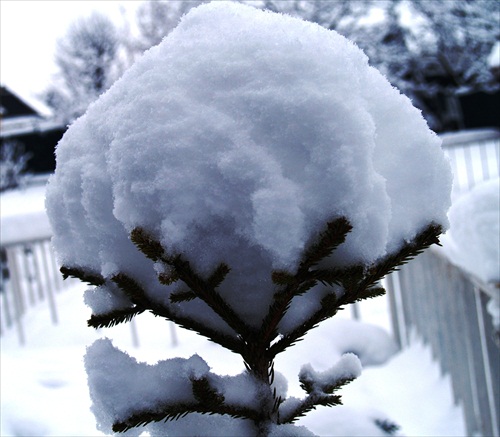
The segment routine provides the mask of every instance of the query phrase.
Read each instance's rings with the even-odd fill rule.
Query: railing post
[[[44,270],[46,283],[48,284],[47,289],[47,294],[51,315],[52,321],[54,324],[58,324],[58,319],[56,305],[54,297],[54,293],[50,284],[50,276],[49,263],[47,257],[47,253],[44,247],[43,243],[41,249],[42,255],[42,263]]]
[[[385,284],[389,298],[391,321],[396,342],[401,349],[408,346],[408,335],[406,327],[407,325],[404,315],[404,303],[401,294],[401,289],[398,276],[398,272],[394,272],[385,278]]]
[[[12,292],[14,304],[14,322],[16,326],[18,335],[19,343],[23,346],[26,341],[22,323],[23,307],[22,289],[21,287],[16,252],[15,248],[7,248],[6,251],[10,274],[10,279],[12,287]]]
[[[489,409],[492,425],[492,437],[499,437],[500,432],[499,427],[498,413],[495,408],[495,396],[493,392],[493,385],[495,382],[492,377],[492,370],[490,364],[490,358],[488,350],[485,330],[486,322],[484,317],[481,299],[481,290],[475,285],[474,291],[476,306],[476,310],[478,318],[478,325],[480,334],[482,358],[482,362],[484,367],[484,372],[486,383],[486,389],[488,400]],[[498,380],[496,383],[500,383]]]
[[[450,375],[455,402],[462,404],[468,435],[476,434],[500,437],[499,423],[500,401],[500,350],[496,345],[493,338],[493,323],[486,309],[489,299],[499,299],[500,290],[482,283],[458,267],[452,265],[444,255],[436,250],[430,249],[387,279],[391,302],[392,319],[394,324],[394,330],[403,341],[403,332],[413,330],[428,344],[432,347],[433,355],[440,364],[443,372]],[[399,279],[401,284],[395,284]]]

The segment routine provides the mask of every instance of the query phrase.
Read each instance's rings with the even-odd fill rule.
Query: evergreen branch
[[[394,423],[389,421],[390,420],[375,419],[374,424],[378,427],[388,435],[395,435],[396,432],[400,430],[400,426]]]
[[[161,284],[164,285],[168,286],[176,282],[180,279],[175,271],[172,271],[168,273],[161,273],[158,275],[158,279]]]
[[[327,224],[326,230],[321,233],[317,242],[307,249],[303,257],[300,268],[306,270],[315,265],[325,258],[331,255],[335,249],[345,241],[347,234],[353,229],[346,217],[340,217],[328,223]]]
[[[112,427],[113,432],[125,432],[133,428],[146,425],[153,422],[165,422],[179,419],[191,413],[228,415],[234,418],[249,419],[255,422],[259,417],[257,412],[248,408],[242,407],[228,406],[223,404],[208,406],[198,401],[198,403],[177,403],[160,406],[154,411],[145,411],[136,413],[122,421],[115,422]]]
[[[342,405],[341,396],[332,394],[355,379],[356,378],[342,378],[330,384],[320,385],[315,381],[304,378],[300,378],[301,387],[309,394],[299,405],[280,420],[280,423],[292,423],[296,420],[315,408],[319,405],[327,406]]]
[[[438,237],[443,229],[439,225],[431,224],[420,233],[411,242],[407,243],[396,253],[387,257],[367,270],[361,265],[350,266],[344,269],[326,270],[314,270],[308,273],[315,279],[326,282],[341,283],[345,291],[339,299],[332,293],[328,295],[322,300],[321,307],[312,317],[279,340],[269,348],[269,357],[274,357],[301,339],[309,330],[314,328],[320,323],[336,314],[345,305],[358,301],[383,295],[386,290],[376,285],[383,277],[422,252],[432,244],[439,244]]]
[[[304,294],[317,284],[316,279],[305,279],[303,280],[295,279],[294,283],[290,284],[283,290],[275,294],[273,302],[270,306],[267,314],[263,321],[261,330],[256,335],[255,340],[260,346],[269,344],[278,334],[277,327],[287,312],[292,302],[293,298]],[[278,278],[274,278],[279,280],[280,275],[278,272]]]
[[[295,275],[292,274],[287,271],[283,270],[276,270],[272,272],[272,282],[277,285],[284,285],[284,286],[293,284],[296,280]]]
[[[272,279],[275,284],[285,286],[285,289],[276,294],[274,301],[262,323],[262,327],[258,335],[262,344],[268,344],[276,337],[278,325],[287,312],[293,299],[305,293],[316,285],[318,281],[331,285],[338,282],[338,271],[332,270],[322,270],[310,271],[311,267],[315,265],[328,256],[340,245],[344,242],[347,235],[353,228],[345,217],[341,217],[327,223],[326,228],[319,236],[317,242],[313,244],[306,250],[296,275],[292,275],[288,272],[284,271],[273,271],[272,275]]]
[[[227,275],[230,271],[230,268],[224,263],[220,263],[217,267],[210,277],[209,277],[207,281],[207,285],[211,288],[215,289],[216,288],[222,283]]]
[[[181,255],[168,255],[160,243],[149,235],[144,229],[137,227],[131,233],[131,239],[138,248],[146,256],[154,261],[162,261],[173,268],[173,272],[169,274],[160,274],[158,279],[163,285],[168,285],[178,280],[182,280],[192,291],[198,297],[199,297],[223,319],[233,330],[243,337],[247,336],[250,331],[249,327],[245,323],[234,311],[220,296],[215,290],[224,279],[230,270],[226,264],[222,263],[216,268],[207,281],[205,281],[196,274],[191,267],[189,261],[184,260]],[[187,296],[181,294],[181,299]]]
[[[432,244],[438,243],[438,237],[442,228],[432,223],[411,242],[404,245],[398,253],[387,257],[367,270],[361,265],[355,265],[340,269],[325,269],[311,270],[306,273],[302,273],[302,277],[310,278],[307,286],[302,290],[295,284],[291,284],[291,277],[285,272],[275,272],[273,280],[277,283],[288,284],[282,295],[278,295],[268,314],[268,319],[264,320],[263,327],[267,324],[277,326],[277,322],[271,323],[271,315],[275,315],[276,320],[279,316],[280,310],[285,314],[294,296],[307,291],[308,287],[314,286],[314,280],[331,286],[336,284],[344,286],[344,294],[338,300],[333,292],[322,301],[322,307],[310,319],[282,338],[269,348],[269,356],[272,358],[300,340],[308,331],[324,320],[331,317],[344,305],[365,299],[377,297],[385,294],[385,290],[375,285],[387,274],[396,269],[398,265],[402,265],[420,253]],[[327,251],[321,240],[318,245],[323,247],[317,252],[324,255]],[[316,258],[310,253],[306,257],[309,261]],[[348,222],[343,222],[347,229]]]
[[[345,276],[345,271],[342,269],[318,269],[310,271],[310,276],[314,278],[316,281],[320,282],[324,285],[330,286],[337,285],[341,285],[342,281]]]
[[[334,394],[335,392],[355,379],[356,378],[341,378],[329,383],[316,379],[306,372],[302,375],[302,371],[299,375],[299,380],[302,388],[308,393],[307,397],[282,419],[282,423],[291,423],[308,412],[313,409],[318,405],[325,405],[329,406],[341,404],[341,400],[340,396]]]
[[[159,406],[156,411],[146,411],[133,414],[125,420],[115,422],[112,427],[113,432],[125,432],[135,427],[144,426],[152,422],[157,422],[175,420],[179,419],[192,412],[196,412],[196,404],[177,403],[174,405],[169,405]]]
[[[318,406],[329,406],[342,405],[341,398],[339,395],[332,395],[315,392],[313,392],[306,397],[297,407],[292,410],[285,415],[280,413],[280,417],[279,424],[294,423],[298,418],[305,416],[309,412],[313,410]]]
[[[61,266],[60,271],[65,281],[68,277],[73,277],[78,279],[83,282],[89,283],[90,285],[99,286],[104,285],[105,280],[100,274],[86,270],[77,267],[73,267]]]
[[[111,279],[126,295],[134,304],[147,308],[148,300],[145,290],[137,283],[134,279],[127,275],[122,273],[117,273],[119,274],[114,275]]]
[[[249,339],[249,343],[255,341],[264,347],[272,341],[278,334],[278,325],[290,307],[295,290],[295,285],[291,285],[283,291],[276,294],[270,306],[267,314],[262,323],[262,327],[258,333],[256,333],[255,338]]]
[[[432,223],[425,228],[411,241],[404,244],[396,253],[388,255],[377,262],[373,266],[369,268],[368,273],[361,286],[369,288],[374,285],[387,275],[398,270],[403,265],[407,263],[433,244],[440,245],[439,237],[443,230],[442,226]]]
[[[132,301],[136,306],[137,309],[148,310],[156,316],[160,316],[172,321],[185,329],[192,330],[214,342],[236,353],[240,354],[242,349],[242,342],[237,338],[222,334],[217,330],[209,328],[202,323],[188,317],[181,316],[175,313],[169,308],[157,302],[153,302],[146,294],[143,288],[132,278],[120,272],[111,279],[116,283]]]
[[[349,290],[359,286],[359,285],[363,280],[366,276],[366,268],[362,265],[354,265],[342,268],[339,276],[339,280],[345,290]]]
[[[209,381],[207,377],[203,377],[198,379],[194,378],[191,379],[192,385],[193,394],[195,398],[200,404],[205,405],[212,410],[220,408],[224,403],[225,399],[223,395],[219,393],[211,386]]]
[[[302,339],[310,330],[318,326],[319,323],[333,316],[340,308],[340,304],[335,294],[331,293],[322,298],[320,309],[307,320],[298,326],[275,343],[269,347],[268,353],[270,357],[274,357],[278,354],[284,352],[286,349]]]
[[[219,265],[210,277],[209,281],[205,281],[196,274],[191,267],[189,262],[182,259],[181,255],[177,255],[165,261],[169,263],[174,269],[181,280],[200,298],[211,308],[237,333],[244,338],[248,337],[251,330],[226,302],[220,296],[209,282],[211,280],[215,283],[223,279],[230,269],[224,264]]]
[[[176,314],[168,308],[160,305],[153,305],[148,308],[153,315],[165,318],[173,322],[182,328],[195,332],[213,342],[218,344],[227,349],[237,354],[242,354],[244,344],[239,338],[226,335],[215,329],[209,328],[205,324],[189,317],[183,316]]]
[[[370,298],[374,298],[385,294],[385,289],[382,287],[375,287],[368,289],[354,289],[351,293],[346,292],[338,299],[335,293],[328,294],[322,299],[320,309],[315,313],[306,321],[297,327],[292,331],[283,337],[269,348],[269,356],[274,357],[299,341],[312,329],[316,327],[323,321],[334,316],[345,305],[354,303],[354,302]]]
[[[321,388],[324,393],[329,394],[333,394],[333,393],[351,382],[357,378],[343,378],[336,381],[336,382],[332,384],[328,384],[322,387]]]
[[[132,307],[134,308],[129,308],[117,310],[108,313],[96,315],[93,314],[87,322],[89,327],[98,328],[103,328],[112,327],[120,323],[130,322],[136,315],[140,314],[146,310],[138,307]]]
[[[382,296],[387,292],[383,287],[371,287],[373,288],[366,289],[360,288],[359,290],[357,289],[351,292],[346,292],[339,300],[339,305],[342,306],[348,304],[352,304],[359,301],[378,297]]]
[[[135,244],[138,249],[148,258],[156,262],[163,256],[165,251],[160,242],[154,240],[143,228],[137,227],[131,231],[130,236],[131,241]]]
[[[198,297],[193,291],[189,290],[184,290],[186,291],[181,291],[173,293],[170,296],[170,302],[173,303],[178,303],[190,301],[195,299]]]

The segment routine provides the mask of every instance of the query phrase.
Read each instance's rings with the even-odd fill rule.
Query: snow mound
[[[97,271],[108,277],[120,271],[135,277],[153,297],[166,303],[175,286],[160,286],[151,263],[130,243],[129,232],[140,226],[156,237],[172,253],[181,252],[202,275],[208,275],[222,261],[232,269],[219,289],[222,296],[250,324],[257,327],[268,309],[275,288],[270,280],[272,268],[296,269],[302,251],[333,217],[346,216],[354,228],[343,245],[331,256],[330,265],[372,262],[397,247],[433,221],[446,226],[452,174],[441,150],[439,138],[430,130],[418,110],[376,70],[370,66],[364,53],[341,35],[305,21],[228,2],[215,2],[193,9],[163,42],[150,50],[66,132],[57,149],[57,169],[48,186],[46,204],[55,236],[53,242],[61,263]],[[196,315],[223,329],[215,315],[202,301],[184,303],[182,311]]]
[[[500,244],[499,240],[500,230],[500,179],[493,179],[477,185],[466,194],[459,198],[452,206],[449,211],[450,229],[443,238],[444,249],[451,261],[473,274],[485,282],[500,282]]]

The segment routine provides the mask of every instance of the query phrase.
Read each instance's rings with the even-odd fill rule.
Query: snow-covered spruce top
[[[337,33],[294,18],[228,2],[215,2],[193,9],[163,42],[150,50],[66,132],[57,149],[57,169],[48,186],[46,203],[54,233],[53,242],[62,263],[96,270],[106,276],[122,271],[133,276],[151,293],[167,303],[169,290],[159,285],[152,264],[132,245],[127,235],[139,225],[158,238],[172,252],[182,252],[201,273],[210,271],[223,260],[232,269],[220,289],[221,294],[249,323],[258,324],[267,309],[273,293],[271,270],[279,267],[293,270],[305,245],[333,218],[345,215],[354,227],[345,244],[334,253],[331,263],[370,262],[390,251],[433,221],[446,226],[452,176],[436,135],[431,132],[418,110],[376,70],[368,65],[368,58],[355,45]],[[88,300],[96,314],[126,304],[118,298],[96,294]],[[216,323],[215,316],[199,298],[180,309]],[[303,312],[317,304],[310,292],[299,306]]]

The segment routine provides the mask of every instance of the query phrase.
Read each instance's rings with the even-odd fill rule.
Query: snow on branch
[[[332,394],[339,389],[355,379],[361,374],[361,364],[357,356],[351,353],[343,355],[339,361],[330,369],[324,372],[317,372],[309,365],[302,366],[299,376],[301,386],[308,394],[306,398],[299,400],[295,398],[285,401],[281,407],[279,423],[292,423],[320,405],[327,406],[342,405],[340,396]]]
[[[221,377],[210,373],[207,364],[199,357],[195,355],[188,359],[174,359],[161,361],[154,366],[138,362],[133,358],[115,348],[108,339],[97,340],[88,350],[85,361],[89,380],[89,386],[96,414],[100,420],[104,431],[111,429],[115,432],[124,432],[132,428],[143,426],[152,422],[175,420],[191,413],[228,415],[234,418],[257,420],[260,413],[252,408],[251,402],[241,402],[241,397],[234,396],[234,392],[244,390],[249,394],[256,390],[251,375],[245,374],[229,377]],[[106,366],[113,366],[113,376],[105,371]]]

